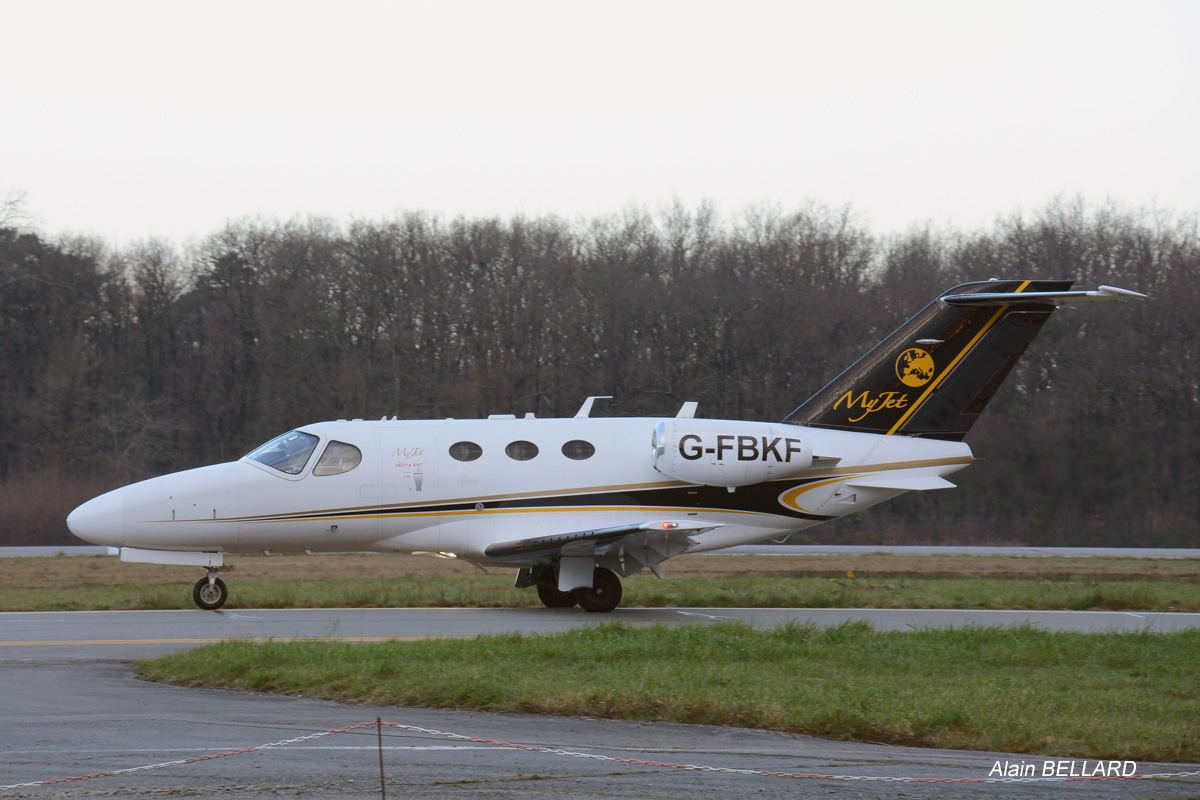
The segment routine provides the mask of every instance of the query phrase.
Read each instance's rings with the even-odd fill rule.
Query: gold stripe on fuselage
[[[804,513],[813,514],[817,513],[799,505],[795,500],[802,494],[810,490],[840,482],[849,476],[841,476],[836,478],[798,486],[786,492],[780,496],[780,502],[789,507],[800,511]],[[872,471],[853,473],[854,477],[877,474]]]
[[[440,511],[414,512],[402,512],[387,514],[352,515],[344,517],[318,517],[322,521],[330,521],[359,519],[413,518],[469,515],[548,513],[578,513],[640,511],[668,513],[686,512],[691,513],[703,512],[708,513],[741,514],[760,516],[773,516],[767,513],[723,508],[704,508],[692,506],[578,506],[564,505],[490,509],[464,509]],[[294,520],[247,520],[252,522],[296,521]]]
[[[225,519],[216,521],[255,523],[292,522],[310,519],[333,521],[356,519],[451,516],[473,514],[628,511],[744,514],[758,516],[774,516],[768,512],[721,508],[700,508],[693,506],[624,505],[620,506],[526,506],[513,508],[428,510],[404,512],[402,507],[426,505],[418,502],[383,506],[375,505],[356,508],[343,508],[305,512],[301,515],[295,514]],[[770,483],[786,484],[801,480],[831,478],[835,481],[853,475],[940,466],[967,465],[974,460],[969,456],[954,457],[818,469]],[[480,497],[467,497],[442,501],[436,505],[454,505],[595,494],[683,487],[693,485],[677,481],[658,483],[609,487],[587,487],[551,491]],[[396,509],[384,513],[383,508]]]
[[[354,513],[368,511],[375,509],[395,509],[407,507],[423,507],[433,505],[454,505],[466,503],[485,503],[506,502],[523,499],[534,499],[585,494],[607,494],[654,489],[679,488],[693,485],[681,481],[669,480],[663,482],[561,489],[485,496],[466,497],[443,500],[434,503],[417,501],[411,502],[397,502],[355,507],[337,508],[306,512],[306,514]],[[275,514],[254,517],[222,518],[216,521],[271,521],[276,518],[294,519],[295,514]]]

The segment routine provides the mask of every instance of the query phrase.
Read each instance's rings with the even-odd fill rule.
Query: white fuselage
[[[496,543],[667,518],[708,523],[713,527],[695,535],[690,553],[761,541],[857,511],[908,490],[948,487],[943,479],[972,461],[965,443],[789,426],[785,427],[805,443],[812,464],[796,474],[751,485],[705,486],[676,479],[656,469],[651,445],[656,426],[676,418],[612,418],[520,419],[508,417],[478,420],[322,422],[297,429],[321,440],[301,470],[291,475],[249,458],[169,475],[134,484],[89,501],[72,514],[68,524],[79,537],[101,544],[150,550],[218,552],[384,551],[445,554],[487,564],[485,548]],[[348,443],[361,451],[361,463],[340,474],[314,474],[314,465],[330,442]],[[452,445],[471,442],[479,453],[472,461],[451,457]],[[696,420],[706,425],[755,426],[763,423]]]

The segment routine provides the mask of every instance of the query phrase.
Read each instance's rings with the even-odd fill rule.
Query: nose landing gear
[[[228,590],[226,585],[220,578],[216,577],[216,570],[209,569],[207,576],[196,583],[193,589],[193,599],[200,608],[206,610],[216,610],[222,607],[228,599]]]

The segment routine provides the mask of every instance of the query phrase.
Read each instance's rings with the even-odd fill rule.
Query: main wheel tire
[[[221,608],[228,599],[228,590],[225,583],[218,577],[212,584],[206,576],[200,580],[194,585],[193,596],[195,602],[202,610],[215,610]]]
[[[616,574],[605,568],[596,568],[593,577],[593,586],[577,588],[572,593],[578,605],[586,611],[596,613],[605,613],[610,612],[617,607],[622,596],[622,585]]]
[[[570,608],[575,606],[577,601],[573,592],[567,592],[559,591],[555,586],[537,585],[537,593],[540,600],[547,608]]]

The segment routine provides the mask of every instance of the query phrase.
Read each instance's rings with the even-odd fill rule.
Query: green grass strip
[[[229,642],[142,663],[140,673],[149,679],[193,686],[215,686],[381,705],[463,708],[767,728],[840,739],[1076,757],[1163,761],[1200,761],[1200,632],[1083,634],[1018,628],[929,629],[902,633],[876,631],[864,622],[827,628],[791,624],[764,632],[737,624],[635,628],[613,624],[542,636],[511,635],[361,645]]]
[[[623,606],[823,608],[827,607],[1031,609],[1170,611],[1200,611],[1200,584],[1179,581],[1109,579],[905,577],[834,579],[804,576],[692,577],[660,581],[645,575],[626,580]],[[514,590],[511,575],[355,580],[239,581],[234,573],[226,577],[231,593],[228,608],[381,607],[541,607],[533,590]],[[127,584],[90,587],[0,588],[0,611],[17,611],[193,608],[190,582],[163,584]]]

